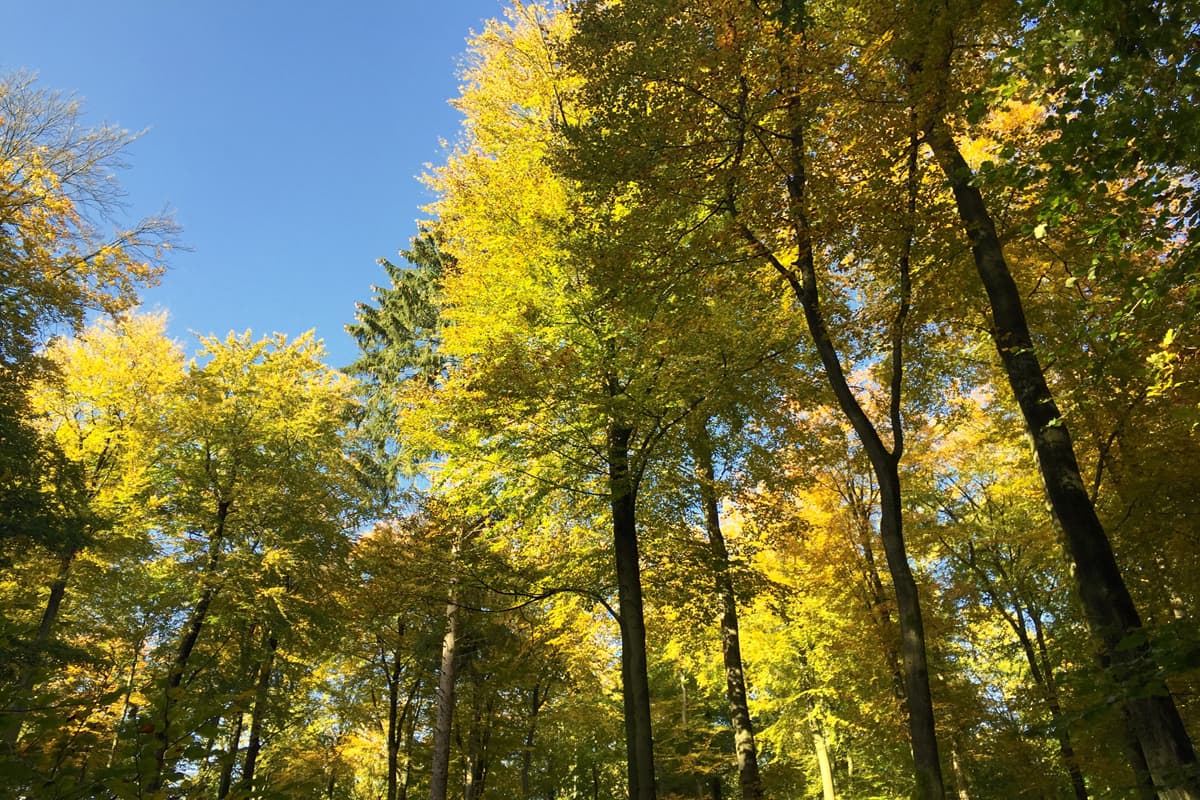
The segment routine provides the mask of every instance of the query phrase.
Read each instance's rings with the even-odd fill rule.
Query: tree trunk
[[[404,723],[411,706],[413,695],[410,691],[401,712],[399,700],[399,693],[404,651],[401,646],[405,632],[405,628],[402,617],[397,617],[397,642],[392,651],[392,659],[387,674],[388,696],[388,720],[386,734],[387,758],[387,800],[397,800],[398,784],[397,785],[399,751],[403,735]]]
[[[1133,731],[1128,715],[1123,712],[1122,717],[1123,724],[1122,733],[1123,743],[1131,769],[1133,782],[1133,791],[1138,800],[1158,800],[1159,796],[1154,786],[1154,781],[1141,746]]]
[[[836,800],[836,795],[831,760],[829,754],[828,741],[823,728],[818,720],[814,719],[811,724],[813,742],[821,778],[823,800]]]
[[[407,800],[408,792],[412,769],[412,754],[416,736],[417,720],[421,711],[421,704],[417,697],[421,682],[416,681],[410,691],[409,699],[406,705],[407,719],[404,736],[404,760],[403,769],[399,776],[397,800]]]
[[[455,574],[451,579],[445,615],[446,626],[444,635],[437,692],[438,705],[433,737],[433,745],[429,800],[447,800],[448,790],[452,726],[454,710],[458,655],[458,640],[460,635],[461,611],[458,602],[458,578]],[[452,568],[456,569],[458,550],[457,544],[451,552]]]
[[[523,742],[520,775],[520,781],[522,800],[531,800],[532,796],[531,779],[533,750],[535,745],[539,713],[549,696],[551,682],[548,678],[544,684],[540,680],[532,688],[530,698],[530,715],[529,722]]]
[[[209,552],[203,580],[205,587],[185,626],[177,651],[169,667],[165,687],[160,723],[154,731],[155,742],[154,771],[148,786],[149,793],[157,792],[162,785],[170,742],[170,730],[172,715],[179,698],[183,677],[217,591],[217,587],[214,581],[219,564],[226,523],[230,509],[229,501],[219,501],[215,527],[209,543]]]
[[[140,661],[141,653],[146,640],[146,632],[144,628],[133,647],[133,654],[123,696],[122,711],[118,719],[106,763],[105,768],[111,769],[115,761],[118,748],[122,737],[122,733],[127,723],[136,712],[137,707],[132,701],[138,665]]]
[[[721,529],[711,438],[705,423],[701,423],[693,435],[693,451],[701,500],[703,507],[717,594],[722,604],[721,629],[722,654],[726,680],[726,697],[729,705],[742,800],[761,800],[763,792],[758,766],[754,727],[749,711],[743,661],[740,646],[739,620],[727,546]]]
[[[977,271],[986,290],[992,314],[992,334],[1005,371],[1032,438],[1048,499],[1062,530],[1089,628],[1098,645],[1101,665],[1123,692],[1122,702],[1160,795],[1169,800],[1200,800],[1200,775],[1193,746],[1168,688],[1160,678],[1137,611],[1124,582],[1109,541],[1083,483],[1069,430],[1055,403],[1036,352],[1025,316],[1021,296],[1006,262],[996,230],[970,168],[962,156],[947,124],[937,119],[930,126],[926,139],[952,188],[959,214],[971,244]]]
[[[961,767],[957,748],[951,745],[951,761],[958,800],[971,800],[969,786],[967,779]]]
[[[792,266],[784,264],[745,223],[740,226],[744,236],[756,251],[767,259],[788,283],[802,307],[811,337],[840,410],[851,424],[872,466],[880,493],[880,533],[896,596],[909,730],[913,754],[917,797],[921,800],[943,800],[945,793],[935,728],[929,680],[923,620],[917,589],[907,557],[902,524],[902,499],[898,465],[903,452],[903,430],[900,409],[902,366],[903,323],[908,311],[910,285],[907,247],[899,257],[900,306],[892,329],[892,364],[890,417],[893,446],[890,452],[851,390],[821,307],[808,209],[806,166],[806,116],[800,100],[802,93],[788,89],[786,103],[791,170],[787,181],[790,220],[797,254]],[[916,147],[909,155],[910,212],[915,197]],[[791,78],[785,74],[784,83],[791,84]]]
[[[221,776],[219,784],[217,800],[222,800],[229,795],[233,787],[233,773],[237,764],[242,732],[244,728],[246,709],[239,692],[226,715],[232,715],[234,723],[228,747],[221,758]],[[252,621],[243,633],[239,649],[238,684],[240,689],[243,679],[249,684],[257,674],[257,667],[252,668],[251,657],[253,642],[258,632],[258,624]]]
[[[1059,743],[1060,755],[1067,769],[1076,800],[1088,800],[1089,796],[1079,761],[1072,744],[1066,718],[1063,713],[1053,666],[1050,660],[1041,619],[1035,609],[1030,609],[1029,615],[1033,624],[1041,665],[1041,671],[1053,724]],[[1033,656],[1027,652],[1027,659]]]
[[[401,735],[399,709],[399,676],[400,652],[398,646],[393,656],[393,665],[388,677],[388,719],[386,735],[387,761],[387,800],[396,800],[398,787],[397,782],[398,760]]]
[[[233,772],[237,760],[244,721],[244,712],[240,709],[236,709],[227,751],[222,758],[222,766],[217,795],[217,800],[225,800],[231,792]]]
[[[645,627],[636,522],[636,481],[631,473],[629,451],[633,428],[613,421],[608,428],[608,462],[621,637],[622,688],[625,719],[629,800],[655,800],[656,794]]]
[[[1088,800],[1086,785],[1072,745],[1066,719],[1062,711],[1053,665],[1050,659],[1039,614],[1034,603],[1023,599],[997,557],[993,557],[993,567],[1005,586],[1006,601],[985,568],[979,564],[975,548],[970,546],[967,557],[956,556],[968,566],[979,582],[990,607],[998,612],[1016,636],[1028,663],[1031,677],[1045,698],[1055,735],[1059,743],[1059,752],[1070,779],[1076,800]],[[1034,628],[1037,650],[1029,636],[1025,620],[1027,615]]]
[[[268,634],[265,653],[259,667],[256,685],[254,707],[251,714],[251,724],[240,784],[241,789],[248,795],[252,794],[254,777],[257,761],[261,748],[263,726],[268,706],[270,683],[278,643],[275,636]]]
[[[885,587],[880,574],[874,548],[874,532],[871,521],[874,511],[874,500],[860,493],[852,477],[848,476],[842,495],[844,501],[849,503],[854,517],[854,530],[864,569],[863,575],[865,600],[868,612],[879,633],[880,643],[891,671],[893,693],[898,701],[905,702],[906,692],[903,671],[903,659],[898,648],[897,625],[893,622]]]
[[[52,635],[64,599],[71,568],[77,551],[70,549],[60,557],[58,568],[36,633],[30,644],[27,660],[20,670],[14,695],[14,702],[9,705],[10,719],[6,720],[3,736],[3,744],[6,752],[15,752],[34,687],[37,683],[37,675],[41,667],[42,655]]]

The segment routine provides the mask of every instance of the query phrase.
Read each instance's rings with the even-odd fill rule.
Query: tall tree
[[[868,115],[845,97],[848,89],[872,97],[893,89],[895,81],[856,53],[859,32],[845,28],[851,15],[790,2],[774,13],[733,3],[715,13],[700,13],[678,4],[648,2],[616,6],[582,2],[577,67],[588,80],[589,101],[597,110],[580,138],[592,164],[621,163],[611,181],[638,180],[647,207],[678,206],[675,196],[687,198],[707,222],[725,225],[724,246],[738,246],[774,268],[801,309],[830,388],[873,467],[882,495],[880,526],[903,634],[901,651],[919,797],[941,798],[943,792],[920,602],[905,548],[899,466],[904,447],[903,391],[906,344],[911,340],[912,274],[918,221],[915,210],[921,183],[914,117],[885,103]],[[878,422],[870,414],[875,399],[854,391],[850,373],[862,369],[882,388]],[[631,47],[647,26],[674,31],[650,47]],[[856,328],[839,323],[855,305],[868,305],[870,323]],[[852,266],[862,281],[839,297],[838,274]],[[697,65],[695,80],[678,78],[680,61]]]
[[[758,764],[758,754],[748,702],[747,683],[740,639],[737,600],[732,577],[729,551],[721,526],[720,512],[712,438],[708,429],[708,420],[690,426],[696,474],[716,584],[716,592],[721,604],[720,624],[722,657],[726,676],[726,693],[732,723],[741,794],[744,800],[762,800],[763,791]]]
[[[168,569],[191,584],[190,597],[174,612],[183,623],[166,642],[154,719],[146,723],[152,730],[153,745],[147,790],[157,791],[173,783],[173,766],[196,733],[187,714],[205,715],[187,689],[199,673],[196,658],[206,647],[206,633],[214,622],[231,617],[220,608],[255,608],[264,616],[265,642],[280,634],[277,622],[294,617],[308,598],[321,591],[323,565],[335,563],[347,546],[347,533],[357,522],[359,485],[344,454],[346,429],[354,407],[351,381],[323,364],[323,347],[308,334],[291,341],[280,335],[255,342],[249,333],[204,341],[203,362],[194,364],[163,421],[168,434],[159,461],[160,474],[170,488],[161,513],[163,532],[175,542]],[[267,647],[256,660],[262,668],[273,648]]]
[[[1062,530],[1088,622],[1100,646],[1101,665],[1122,689],[1124,709],[1158,791],[1166,797],[1192,798],[1200,796],[1200,764],[1169,689],[1157,673],[1139,615],[1119,568],[1109,539],[1084,482],[1070,429],[1056,402],[1031,333],[1022,297],[1011,271],[993,215],[958,144],[952,125],[961,101],[954,93],[955,42],[973,35],[967,19],[956,11],[918,5],[922,29],[909,35],[917,44],[908,55],[913,103],[921,108],[924,136],[948,182],[988,300],[992,335],[1009,383],[1033,440],[1047,495]],[[1141,34],[1139,25],[1121,34],[1129,47]]]
[[[162,273],[164,252],[177,230],[167,217],[149,217],[108,237],[103,229],[109,223],[120,224],[123,197],[112,175],[123,166],[122,153],[135,137],[111,126],[90,128],[83,124],[80,103],[73,98],[37,87],[31,75],[19,73],[0,76],[0,386],[0,497],[3,501],[0,517],[0,542],[15,536],[54,539],[53,500],[42,498],[36,475],[54,454],[40,446],[28,425],[26,393],[32,379],[46,369],[36,350],[59,325],[80,330],[89,311],[118,312],[134,306],[139,288],[154,283]]]
[[[17,669],[5,708],[10,724],[4,738],[10,749],[15,747],[36,685],[53,680],[80,654],[69,655],[71,640],[88,641],[96,632],[72,631],[61,622],[70,603],[67,589],[81,577],[86,582],[107,580],[106,570],[140,571],[137,562],[151,547],[145,535],[146,507],[143,501],[155,441],[151,422],[183,371],[182,354],[164,334],[164,316],[132,317],[120,323],[98,322],[77,338],[56,341],[44,356],[55,372],[32,385],[30,399],[44,436],[59,455],[59,467],[43,476],[49,496],[55,497],[61,520],[74,522],[59,529],[53,541],[44,541],[25,555],[52,564],[42,606],[32,633],[22,639],[23,656],[12,662]],[[89,592],[87,602],[95,603],[101,598]],[[52,691],[39,706],[51,705]],[[75,575],[81,565],[83,576]]]

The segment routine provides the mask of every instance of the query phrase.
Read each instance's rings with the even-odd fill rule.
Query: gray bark
[[[437,694],[438,703],[434,731],[429,800],[447,800],[449,779],[450,754],[457,674],[458,651],[461,623],[461,611],[458,600],[458,580],[456,575],[451,580],[445,614],[446,624],[443,642]],[[452,559],[457,560],[458,551],[456,546],[452,554]]]

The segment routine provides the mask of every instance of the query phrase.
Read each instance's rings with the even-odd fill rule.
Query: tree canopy
[[[75,105],[19,76],[0,82],[0,358],[0,780],[25,797],[297,797],[455,800],[601,798],[1200,798],[1197,685],[1200,678],[1197,298],[1196,11],[1190,3],[932,2],[516,1],[471,38],[456,100],[464,127],[424,178],[434,195],[419,233],[353,313],[359,359],[336,371],[312,335],[201,337],[190,360],[158,316],[135,312],[137,290],[158,278],[173,228],[157,217],[105,239],[97,225],[120,209],[106,179],[130,136],[78,127]]]

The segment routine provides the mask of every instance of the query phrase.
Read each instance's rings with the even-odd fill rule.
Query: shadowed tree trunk
[[[410,780],[412,772],[413,750],[415,744],[418,719],[422,710],[422,705],[417,696],[419,692],[420,683],[418,680],[411,691],[407,710],[408,714],[404,734],[404,761],[403,768],[399,776],[397,800],[407,800]]]
[[[851,388],[829,329],[820,297],[809,212],[806,146],[808,119],[797,80],[785,64],[781,74],[787,125],[786,136],[790,169],[787,177],[788,219],[796,251],[795,261],[785,264],[739,216],[731,188],[726,204],[752,251],[766,259],[786,281],[801,306],[826,378],[841,411],[852,427],[871,464],[880,494],[880,535],[894,588],[901,639],[901,652],[917,797],[923,800],[942,800],[945,796],[930,687],[923,618],[917,588],[907,556],[903,530],[902,499],[899,465],[904,446],[901,404],[904,328],[911,301],[910,255],[913,237],[912,228],[919,179],[915,131],[907,155],[908,207],[904,223],[909,231],[897,262],[897,312],[891,327],[891,366],[889,416],[892,440],[890,451]],[[803,2],[785,0],[795,6],[796,24],[804,24]]]
[[[398,617],[396,629],[397,637],[387,670],[388,700],[388,718],[386,734],[387,756],[387,800],[398,800],[399,756],[407,719],[412,710],[413,701],[420,685],[420,681],[414,681],[401,707],[400,700],[400,684],[403,670],[405,650],[402,645],[405,633],[405,626],[402,617]],[[386,658],[386,651],[383,651],[380,658]]]
[[[696,474],[704,513],[717,594],[722,604],[721,627],[722,655],[726,679],[726,697],[729,705],[742,800],[761,800],[763,793],[758,767],[754,728],[748,707],[746,684],[740,644],[739,621],[727,546],[721,529],[711,437],[706,422],[701,422],[693,432],[693,454],[696,461]]]
[[[522,800],[531,800],[532,796],[531,779],[533,750],[536,741],[537,725],[540,711],[548,699],[551,687],[551,681],[548,677],[544,682],[540,681],[533,686],[530,693],[530,702],[529,706],[530,714],[529,722],[523,742],[520,776],[520,783],[522,795]]]
[[[33,688],[37,682],[37,674],[41,665],[43,653],[51,637],[65,594],[76,551],[72,549],[60,556],[58,568],[34,639],[30,642],[27,660],[20,670],[14,695],[15,701],[9,705],[8,711],[15,719],[6,721],[3,744],[6,752],[15,752]]]
[[[992,335],[1007,377],[1032,439],[1048,500],[1061,528],[1090,631],[1099,644],[1099,663],[1122,691],[1124,709],[1160,796],[1169,800],[1200,800],[1200,775],[1193,746],[1169,690],[1159,675],[1139,616],[1121,574],[1110,543],[1084,485],[1069,430],[1055,402],[1032,341],[1019,291],[1008,267],[996,229],[971,171],[945,121],[934,119],[925,138],[951,186],[961,221],[972,247],[975,264],[989,300],[992,317]]]
[[[253,790],[253,784],[257,762],[262,742],[262,731],[269,700],[269,690],[278,643],[275,636],[267,634],[266,651],[260,663],[256,682],[254,707],[251,716],[251,724],[240,784],[242,790],[249,795]]]
[[[992,552],[991,567],[1003,583],[1004,588],[998,587],[985,567],[981,564],[979,550],[969,543],[965,554],[957,553],[951,547],[946,548],[974,574],[990,607],[999,613],[1017,638],[1030,669],[1031,677],[1044,696],[1051,718],[1051,723],[1059,745],[1060,756],[1067,771],[1076,800],[1088,800],[1088,794],[1080,766],[1072,745],[1066,719],[1061,706],[1057,683],[1045,640],[1042,622],[1036,604],[1027,598],[1023,599],[1014,582],[996,554]],[[1027,616],[1034,629],[1036,642],[1030,638],[1026,624]]]
[[[244,714],[240,708],[235,713],[232,730],[229,737],[227,750],[221,760],[221,772],[218,787],[217,800],[225,800],[231,791],[233,773],[239,749],[244,720]]]
[[[217,593],[216,574],[219,566],[221,549],[224,542],[225,527],[231,507],[230,501],[220,500],[217,507],[216,523],[209,542],[209,552],[203,578],[204,588],[196,605],[190,614],[175,655],[169,667],[163,695],[162,714],[154,732],[155,747],[153,772],[147,788],[150,793],[158,792],[162,784],[166,767],[173,713],[180,698],[182,681],[194,649],[207,618],[209,608]]]
[[[622,687],[625,721],[629,794],[630,800],[655,800],[656,795],[645,627],[636,522],[636,499],[637,481],[630,469],[630,443],[633,429],[614,421],[610,423],[607,434],[609,479],[622,646]],[[618,393],[614,386],[610,392],[615,397]]]

